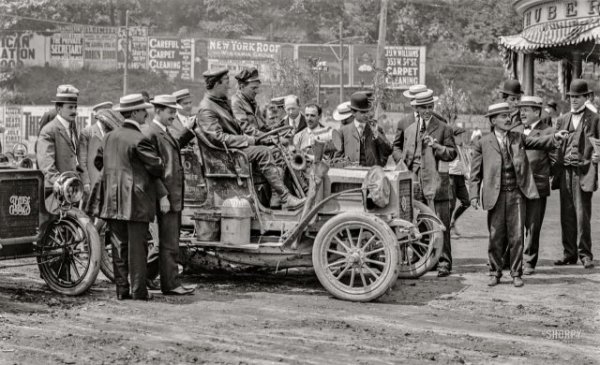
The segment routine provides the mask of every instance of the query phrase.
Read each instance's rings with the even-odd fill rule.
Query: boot
[[[271,187],[273,192],[279,195],[282,206],[293,209],[303,204],[305,199],[299,199],[293,196],[285,186],[283,182],[282,174],[280,169],[276,167],[268,167],[263,171],[263,175],[269,183]]]

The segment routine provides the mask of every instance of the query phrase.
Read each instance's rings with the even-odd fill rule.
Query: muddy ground
[[[74,298],[55,295],[40,279],[35,266],[0,270],[0,364],[271,364],[275,363],[308,364],[593,364],[600,363],[600,269],[585,270],[580,266],[554,267],[551,261],[561,256],[557,195],[549,203],[541,247],[541,262],[535,275],[526,278],[524,288],[514,288],[505,275],[501,284],[493,288],[486,287],[486,256],[487,238],[485,213],[469,210],[461,221],[462,238],[453,241],[455,268],[452,276],[439,279],[432,272],[417,280],[399,280],[393,292],[375,303],[351,303],[334,299],[324,291],[311,271],[292,271],[276,273],[208,273],[186,276],[186,282],[199,285],[195,295],[187,297],[165,297],[157,293],[151,302],[117,301],[111,284],[102,275],[89,294]],[[593,223],[600,220],[600,194],[596,194]],[[593,224],[593,238],[600,238],[600,224]],[[596,240],[593,251],[600,258],[600,243]]]

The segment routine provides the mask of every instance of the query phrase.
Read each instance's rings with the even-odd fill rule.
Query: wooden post
[[[339,102],[340,104],[344,102],[344,64],[343,41],[343,21],[339,21],[339,43],[340,65],[340,86],[339,90],[340,94],[339,96],[340,100]]]
[[[573,68],[572,77],[573,79],[580,78],[582,77],[582,73],[583,69],[582,64],[582,57],[581,53],[577,51],[573,51],[572,56],[572,60]]]
[[[385,52],[386,40],[387,18],[388,0],[381,0],[380,19],[379,25],[378,44],[377,48],[376,69],[376,83],[374,79],[374,84],[375,98],[377,105],[375,105],[375,119],[379,118],[381,111],[381,97],[382,93],[375,89],[378,85],[382,85],[379,82],[382,73],[385,66],[384,64]]]
[[[523,82],[524,94],[531,96],[535,94],[534,86],[535,72],[535,66],[534,68],[535,60],[533,54],[525,54],[523,61]]]
[[[129,19],[129,10],[126,10],[125,21],[125,31],[126,35],[125,50],[125,55],[123,75],[123,95],[127,94],[128,87],[128,83],[129,51],[129,33],[128,29]]]

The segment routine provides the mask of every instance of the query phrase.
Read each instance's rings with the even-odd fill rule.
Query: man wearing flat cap
[[[227,97],[229,85],[228,69],[214,71],[208,71],[203,74],[207,90],[200,104],[198,113],[196,133],[205,135],[209,141],[218,147],[237,148],[244,152],[253,165],[253,169],[262,173],[273,191],[279,195],[282,205],[293,209],[299,207],[304,201],[293,196],[283,182],[283,169],[277,166],[271,150],[267,145],[273,145],[275,140],[269,136],[261,139],[262,133],[255,129],[253,125],[247,124],[245,131],[233,115],[233,111]]]
[[[158,252],[159,256],[160,286],[162,292],[166,295],[183,295],[190,294],[195,290],[183,286],[179,277],[178,266],[179,262],[179,243],[181,220],[181,213],[183,209],[184,183],[184,171],[180,151],[181,147],[189,142],[195,135],[185,127],[183,135],[173,135],[169,129],[177,118],[177,111],[182,109],[173,95],[158,95],[149,101],[154,105],[155,111],[153,121],[142,126],[142,133],[149,139],[156,149],[164,164],[164,172],[161,179],[168,192],[169,209],[166,213],[162,209],[157,212],[157,218],[159,239]],[[149,277],[153,277],[155,273],[149,272]]]
[[[415,195],[417,199],[431,207],[445,226],[450,227],[452,213],[455,201],[453,185],[449,173],[449,163],[457,157],[457,152],[452,129],[440,118],[433,111],[435,102],[439,99],[433,95],[433,91],[419,84],[407,91],[416,93],[408,95],[411,100],[411,105],[416,111],[416,121],[408,126],[403,133],[401,160],[414,175],[419,184],[420,190]],[[452,268],[451,241],[450,229],[445,229],[442,253],[438,263],[438,276],[443,277],[450,275]]]
[[[265,132],[268,131],[268,126],[264,120],[261,112],[256,100],[256,95],[258,94],[261,82],[259,78],[259,74],[256,68],[252,67],[250,68],[245,68],[235,76],[238,83],[238,89],[236,93],[232,98],[232,108],[234,116],[240,122],[245,134],[256,130]],[[253,128],[248,128],[249,124]]]
[[[490,277],[487,286],[494,286],[499,283],[504,263],[504,253],[509,250],[510,273],[514,287],[520,287],[524,284],[521,278],[523,271],[524,223],[526,204],[525,199],[538,199],[539,195],[525,149],[551,150],[555,148],[555,143],[565,137],[566,131],[535,137],[512,131],[515,121],[511,116],[511,108],[507,102],[490,105],[486,116],[490,121],[493,132],[484,136],[474,144],[469,189],[472,208],[478,209],[480,202],[483,209],[488,211],[489,246],[488,251]]]
[[[576,264],[579,258],[585,268],[593,268],[592,242],[590,222],[592,213],[591,208],[593,192],[597,190],[598,182],[597,164],[600,160],[600,156],[596,154],[590,138],[600,138],[600,119],[598,115],[587,108],[585,104],[588,96],[591,92],[585,80],[574,79],[567,94],[570,100],[571,110],[557,119],[557,128],[566,130],[570,133],[556,152],[556,161],[553,167],[552,189],[559,189],[560,193],[561,227],[563,250],[563,257],[553,264],[558,265],[565,265]]]
[[[190,91],[186,88],[177,91],[172,94],[175,98],[177,103],[181,108],[176,110],[176,116],[171,126],[168,127],[170,132],[174,135],[182,135],[186,134],[188,130],[187,126],[192,126],[195,124],[196,116],[192,112],[193,103],[192,98]]]
[[[36,156],[39,169],[43,172],[45,179],[45,186],[47,190],[51,190],[54,183],[61,173],[69,171],[78,171],[78,157],[79,139],[76,127],[77,107],[78,95],[79,91],[71,85],[62,85],[57,88],[57,94],[53,101],[57,113],[56,117],[42,128],[37,143]]]
[[[279,127],[283,126],[283,121],[285,114],[284,103],[285,97],[276,97],[272,98],[267,106],[267,120],[266,120],[269,130]]]
[[[147,276],[147,252],[148,248],[147,237],[150,222],[154,221],[158,207],[163,214],[171,209],[167,190],[162,181],[165,171],[163,162],[154,144],[142,133],[141,129],[148,115],[147,109],[153,106],[145,102],[142,94],[130,94],[120,98],[120,104],[113,109],[120,112],[124,118],[123,126],[106,135],[99,150],[94,163],[97,169],[102,170],[101,184],[102,190],[98,207],[98,217],[107,221],[109,239],[113,248],[113,264],[117,296],[118,300],[130,299],[147,300],[151,298],[147,290],[146,282]]]
[[[525,203],[526,207],[526,214],[524,223],[525,229],[523,258],[524,262],[523,275],[531,275],[535,272],[535,268],[538,260],[540,236],[543,220],[545,215],[547,198],[550,194],[550,176],[552,155],[549,151],[539,150],[526,150],[526,154],[529,162],[535,184],[538,191],[539,198],[533,199],[527,198]],[[529,137],[540,137],[554,134],[554,129],[542,120],[542,109],[543,101],[540,97],[534,96],[523,96],[518,104],[520,112],[520,118],[524,126],[524,134]]]

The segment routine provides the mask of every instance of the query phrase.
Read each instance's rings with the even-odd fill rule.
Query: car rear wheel
[[[376,216],[361,212],[348,212],[336,216],[324,224],[317,235],[313,247],[312,256],[314,269],[320,282],[328,292],[340,299],[352,301],[366,302],[374,300],[385,294],[397,280],[398,270],[398,248],[397,239],[391,228],[382,220]]]
[[[45,234],[39,244],[40,251],[37,260],[41,275],[51,289],[61,294],[68,295],[78,295],[88,290],[95,281],[99,271],[102,252],[101,242],[98,234],[90,219],[82,213],[78,214],[69,211],[65,217],[51,222],[47,228]]]
[[[443,246],[443,227],[436,216],[434,211],[426,205],[417,201],[413,202],[416,211],[418,211],[417,218],[417,228],[422,235],[421,239],[409,241],[401,241],[400,248],[400,258],[399,277],[404,279],[417,278],[423,275],[432,269],[437,263],[441,255]]]

